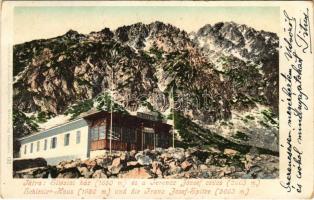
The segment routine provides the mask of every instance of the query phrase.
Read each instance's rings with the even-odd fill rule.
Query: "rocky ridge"
[[[278,153],[278,38],[276,34],[263,31],[257,31],[247,26],[233,23],[218,23],[214,25],[206,25],[194,34],[190,34],[174,26],[159,21],[148,24],[138,23],[113,30],[106,28],[100,31],[84,35],[72,30],[60,36],[49,39],[31,41],[13,46],[14,73],[14,95],[13,99],[14,117],[14,138],[30,134],[39,130],[38,125],[62,114],[74,117],[95,107],[101,110],[108,108],[108,102],[113,103],[118,110],[128,113],[144,110],[157,112],[160,119],[167,120],[172,119],[170,100],[172,93],[177,97],[176,104],[181,104],[180,109],[174,111],[178,145],[185,146],[205,145],[213,143],[223,146],[227,143],[236,143],[232,147],[239,145],[261,148]],[[257,108],[264,108],[253,115],[248,113]],[[110,90],[115,91],[109,96]],[[228,130],[228,135],[223,131]]]

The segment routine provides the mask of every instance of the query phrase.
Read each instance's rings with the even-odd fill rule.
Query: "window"
[[[106,139],[107,137],[107,131],[109,130],[106,130],[106,126],[104,125],[100,126],[98,128],[98,126],[91,128],[91,139],[92,141]]]
[[[31,153],[33,153],[33,143],[31,143],[30,152]]]
[[[155,137],[155,145],[158,146],[159,145],[158,142],[158,135],[156,133],[154,137]]]
[[[27,145],[25,143],[24,148],[24,154],[27,154]]]
[[[76,144],[79,144],[80,142],[81,132],[79,131],[77,131],[76,136]]]
[[[51,147],[52,149],[56,148],[57,144],[57,138],[55,137],[54,136],[51,140]]]
[[[45,139],[44,142],[44,150],[47,150],[47,139]]]
[[[112,128],[112,140],[119,140],[120,138],[120,133],[121,129],[119,127],[115,126]]]
[[[122,140],[125,142],[134,143],[135,141],[135,130],[133,128],[129,128],[123,127],[122,132]]]
[[[98,140],[98,127],[94,127],[96,128],[92,128],[91,131],[91,140],[93,141]]]
[[[68,146],[69,144],[70,137],[70,133],[69,133],[65,135],[64,138],[64,146]]]
[[[98,130],[99,132],[99,141],[101,139],[105,139],[106,137],[106,131],[105,133],[106,129],[105,131],[105,126],[100,126]]]
[[[40,141],[37,141],[37,153],[40,149]]]
[[[149,145],[153,145],[154,143],[154,137],[153,139],[154,135],[153,133],[144,133],[144,144]]]

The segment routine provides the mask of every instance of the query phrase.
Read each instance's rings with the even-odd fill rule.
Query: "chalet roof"
[[[142,118],[138,116],[132,115],[116,112],[114,113],[113,114],[114,119],[115,117],[131,119],[138,123],[142,122],[147,123],[163,124],[165,126],[172,126],[159,120],[156,120],[158,121]],[[110,115],[111,113],[107,111],[100,111],[96,112],[92,112],[88,114],[85,114],[85,115],[81,117],[88,120],[95,119],[105,117],[111,116]]]

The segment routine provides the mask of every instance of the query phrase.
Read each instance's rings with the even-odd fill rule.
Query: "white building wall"
[[[69,131],[56,134],[52,136],[37,140],[21,145],[20,152],[20,158],[35,158],[42,157],[46,159],[49,164],[57,164],[55,163],[64,159],[73,159],[77,158],[86,159],[89,155],[89,136],[88,132],[89,130],[88,125],[80,128],[74,129]],[[69,133],[70,134],[69,145],[65,146],[64,143],[65,135]],[[51,142],[53,137],[57,138],[56,148],[51,148]],[[76,135],[79,130],[80,132],[80,141],[77,145],[76,140]],[[44,150],[44,145],[46,139],[47,141],[47,148],[48,149]],[[37,151],[37,144],[38,140],[40,142],[39,151]],[[33,153],[30,152],[31,148],[31,143],[33,143]],[[25,151],[25,145],[27,146],[27,150],[25,155],[24,149]]]

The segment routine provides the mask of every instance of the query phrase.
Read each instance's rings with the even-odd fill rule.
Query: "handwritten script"
[[[285,150],[283,155],[287,160],[287,166],[283,169],[285,172],[285,177],[279,184],[289,192],[295,191],[301,194],[303,185],[301,183],[303,176],[303,157],[302,146],[304,129],[302,129],[304,121],[304,114],[308,109],[307,103],[309,98],[307,94],[303,91],[305,86],[302,81],[305,67],[312,67],[307,65],[305,61],[305,57],[312,53],[311,28],[311,24],[309,16],[309,9],[304,9],[298,17],[291,15],[285,10],[283,11],[284,19],[284,36],[282,46],[284,57],[288,64],[284,68],[283,72],[279,75],[283,82],[281,100],[285,105],[284,118],[288,127],[287,136],[284,143],[279,146]]]

